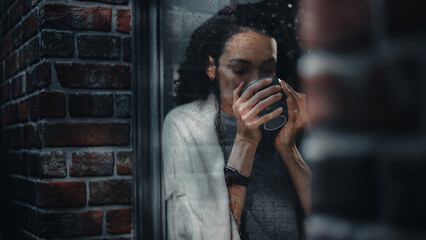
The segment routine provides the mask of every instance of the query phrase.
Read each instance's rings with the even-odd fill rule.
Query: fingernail
[[[285,85],[288,91],[291,92],[291,91],[288,84],[286,83]]]

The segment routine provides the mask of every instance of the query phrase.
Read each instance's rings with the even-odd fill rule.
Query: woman
[[[168,239],[297,239],[301,237],[297,211],[301,208],[306,215],[310,213],[310,171],[300,155],[295,144],[296,135],[307,121],[305,102],[305,96],[295,91],[282,80],[280,86],[264,88],[271,83],[271,77],[286,70],[289,76],[295,65],[281,66],[292,62],[277,50],[289,43],[282,29],[268,19],[259,18],[262,9],[260,5],[238,5],[237,7],[225,9],[194,31],[186,52],[186,59],[178,72],[180,77],[177,81],[177,100],[181,105],[169,113],[164,122],[162,141],[163,147],[164,179],[167,217]],[[289,114],[288,121],[272,140],[262,136],[259,126],[280,114],[284,110],[280,108],[259,118],[258,113],[276,101],[286,101]],[[249,87],[240,97],[242,88],[253,80],[264,76],[269,77]],[[231,183],[225,181],[225,174],[240,179]],[[285,92],[287,99],[282,99],[281,89]]]

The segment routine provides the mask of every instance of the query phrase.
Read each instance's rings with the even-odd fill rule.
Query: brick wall
[[[313,126],[311,133],[304,143],[304,153],[313,173],[312,190],[313,213],[307,220],[308,239],[424,239],[426,235],[424,224],[426,193],[426,150],[426,98],[424,92],[426,88],[426,31],[425,2],[411,0],[407,1],[389,0],[302,0],[299,11],[299,32],[304,53],[299,65],[304,88],[308,97],[308,107]]]
[[[131,0],[3,0],[0,4],[0,125],[1,131],[0,188],[0,239],[38,239],[70,237],[74,239],[131,239],[133,235],[132,199],[131,96],[131,39],[132,35],[131,16]]]

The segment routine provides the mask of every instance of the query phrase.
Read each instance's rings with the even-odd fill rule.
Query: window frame
[[[133,165],[132,169],[133,179],[133,211],[134,235],[135,239],[151,239],[156,240],[165,238],[164,217],[164,209],[162,201],[161,178],[160,133],[163,113],[162,100],[162,77],[160,73],[160,63],[161,57],[159,37],[160,1],[150,0],[132,0],[133,29],[134,33],[132,41],[132,51],[133,55],[132,66],[132,121],[133,133],[132,137],[133,147]]]

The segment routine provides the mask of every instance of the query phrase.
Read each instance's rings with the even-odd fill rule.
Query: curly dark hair
[[[199,99],[206,99],[208,95],[212,92],[218,93],[219,90],[217,81],[211,81],[207,75],[206,70],[210,55],[215,61],[216,69],[218,69],[218,61],[223,52],[225,44],[230,37],[236,34],[250,30],[267,35],[275,39],[278,47],[277,58],[277,76],[283,79],[298,90],[299,86],[296,71],[296,62],[299,55],[299,46],[296,36],[296,31],[294,27],[295,14],[296,10],[286,6],[295,6],[295,4],[289,5],[288,1],[266,1],[266,2],[251,4],[238,4],[224,8],[196,29],[192,34],[185,54],[185,58],[178,71],[179,78],[174,81],[176,95],[174,100],[177,105],[184,104]]]

